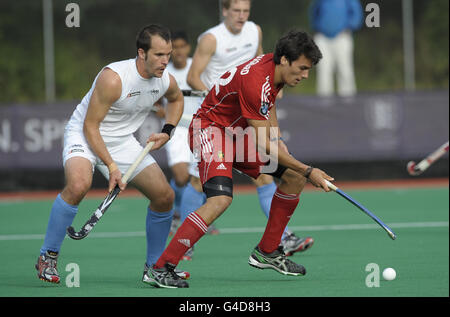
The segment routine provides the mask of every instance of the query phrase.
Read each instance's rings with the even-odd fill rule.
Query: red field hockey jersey
[[[269,111],[273,107],[277,94],[282,87],[275,88],[273,84],[274,78],[275,64],[273,61],[273,54],[266,54],[258,56],[253,59],[230,70],[221,76],[217,83],[212,88],[194,117],[194,119],[201,119],[201,128],[205,128],[211,125],[222,128],[229,127],[241,127],[244,129],[249,126],[246,119],[269,120]]]

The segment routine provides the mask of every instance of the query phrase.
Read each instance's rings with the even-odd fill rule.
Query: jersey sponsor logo
[[[237,47],[230,47],[232,48],[228,48],[225,50],[227,54],[228,53],[238,50],[237,49]]]
[[[267,116],[269,108],[269,103],[263,101],[261,106],[260,111],[261,115],[266,116]]]
[[[160,93],[159,92],[159,89],[153,89],[145,92],[149,93],[153,95],[156,94]]]
[[[216,169],[217,170],[227,170],[227,169],[223,163],[221,163],[221,165],[220,163]]]
[[[267,76],[266,78],[266,82],[262,85],[261,90],[261,103],[260,114],[266,117],[267,117],[269,109],[271,105],[269,98],[271,89],[269,81],[270,81],[270,76]]]
[[[84,153],[83,145],[79,144],[74,144],[70,146],[70,151],[67,153],[69,154],[73,153],[78,152]]]
[[[127,98],[137,96],[138,96],[142,93],[139,91],[135,91],[137,92],[130,92],[127,96]]]
[[[78,152],[84,153],[84,150],[83,149],[79,149],[75,148],[77,149],[73,149],[69,151],[69,154],[73,153]]]

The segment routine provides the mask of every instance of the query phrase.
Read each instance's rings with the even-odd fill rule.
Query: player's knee
[[[176,184],[178,187],[182,187],[186,185],[189,181],[190,176],[189,173],[179,173],[181,174],[174,175],[174,179]]]
[[[157,199],[155,199],[155,203],[158,207],[158,209],[162,211],[166,211],[172,209],[175,197],[175,194],[172,188],[168,187],[168,188],[163,194],[159,195]]]
[[[193,188],[199,192],[203,192],[203,189],[201,181],[199,178],[192,176],[190,178],[190,183],[193,187]]]
[[[230,204],[233,196],[233,183],[231,178],[223,176],[217,176],[211,178],[203,185],[203,189],[207,197],[208,198],[222,196],[226,197],[231,198]]]
[[[74,205],[78,205],[84,197],[89,190],[91,185],[91,181],[87,180],[80,179],[75,182],[68,183],[63,190],[62,194],[67,203]]]
[[[231,205],[232,201],[233,198],[229,196],[216,196],[215,199],[214,203],[217,205],[218,209],[222,210],[223,211],[225,210]]]
[[[271,175],[261,174],[257,179],[253,179],[254,184],[258,187],[263,186],[269,184],[270,184],[274,181],[272,176]]]

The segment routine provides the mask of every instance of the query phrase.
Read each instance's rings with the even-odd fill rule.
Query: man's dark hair
[[[322,57],[322,54],[310,35],[304,31],[292,30],[285,35],[279,39],[276,45],[273,58],[275,64],[280,64],[282,55],[286,57],[290,64],[297,59],[302,55],[309,59],[315,65],[319,62]]]
[[[185,41],[187,43],[189,43],[188,37],[185,31],[176,31],[172,32],[172,41],[179,39],[181,39]]]
[[[170,31],[167,27],[157,24],[151,24],[146,26],[140,30],[136,37],[136,46],[137,52],[140,48],[147,52],[151,47],[151,40],[152,36],[158,35],[162,38],[167,42],[171,42],[171,35]]]

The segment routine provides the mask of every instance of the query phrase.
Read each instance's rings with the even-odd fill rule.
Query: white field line
[[[289,230],[296,231],[306,232],[315,231],[335,231],[358,230],[364,230],[381,229],[377,224],[345,224],[343,225],[327,225],[305,226],[289,226]],[[441,222],[415,222],[393,223],[387,224],[392,228],[426,228],[449,227],[449,221],[443,221]],[[137,231],[135,232],[94,232],[89,235],[89,238],[115,238],[138,237],[145,237],[145,231]],[[0,235],[0,241],[36,240],[43,240],[45,236],[44,234],[11,234],[9,235]],[[250,227],[248,228],[219,228],[221,234],[252,233],[260,233],[264,232],[264,227]]]

